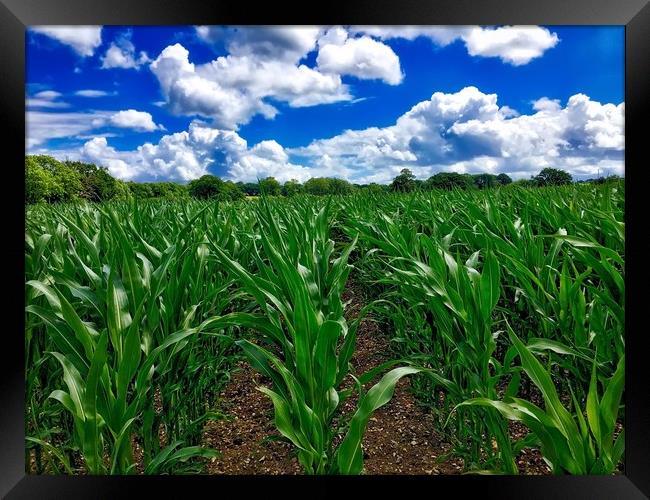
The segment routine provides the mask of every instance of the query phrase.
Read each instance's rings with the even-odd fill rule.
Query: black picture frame
[[[650,372],[644,364],[646,331],[644,308],[647,295],[649,246],[644,234],[647,229],[643,198],[650,166],[644,155],[645,126],[650,116],[647,93],[650,89],[650,4],[645,0],[552,0],[523,2],[519,0],[410,0],[407,4],[383,0],[361,0],[282,6],[273,1],[257,5],[231,1],[171,0],[0,0],[0,127],[4,145],[3,179],[6,183],[1,196],[5,241],[2,247],[7,257],[2,277],[4,325],[0,385],[0,494],[9,499],[28,498],[171,498],[184,497],[200,488],[212,495],[249,494],[254,490],[267,496],[342,495],[354,489],[366,496],[412,494],[421,487],[428,496],[442,495],[540,499],[650,498]],[[33,476],[25,474],[24,403],[24,340],[20,333],[24,323],[24,301],[19,291],[24,287],[24,176],[23,172],[25,108],[25,27],[40,24],[160,25],[167,24],[458,24],[625,25],[625,188],[627,192],[626,223],[627,309],[626,334],[626,440],[624,476],[472,476],[388,477],[382,476],[348,477],[234,477],[230,476],[106,477]]]

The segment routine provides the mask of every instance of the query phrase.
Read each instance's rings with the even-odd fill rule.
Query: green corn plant
[[[389,270],[380,281],[395,287],[388,299],[394,303],[404,304],[404,314],[392,318],[409,316],[421,318],[419,330],[414,330],[409,344],[429,344],[431,349],[420,349],[426,353],[432,367],[444,366],[441,376],[451,382],[447,387],[454,387],[454,399],[459,396],[496,394],[496,383],[498,379],[492,372],[498,365],[493,358],[496,344],[492,329],[492,314],[500,295],[500,267],[493,253],[488,252],[483,264],[482,272],[478,272],[479,252],[474,252],[462,266],[450,252],[453,233],[444,236],[441,241],[420,233],[407,238],[400,238],[399,224],[384,215],[382,224],[373,228],[381,227],[382,246],[387,255],[384,266]],[[492,453],[492,438],[496,439],[499,447],[499,459],[510,473],[516,472],[506,427],[491,415],[477,418],[463,415],[463,421],[458,426],[460,440],[471,443],[471,461],[478,463],[483,452]],[[393,310],[399,310],[401,306],[397,305]]]
[[[82,455],[86,470],[91,473],[132,471],[134,464],[131,449],[131,435],[143,443],[144,467],[162,452],[157,430],[163,426],[170,441],[199,443],[203,423],[211,414],[206,398],[226,380],[228,342],[189,335],[160,350],[179,331],[191,331],[191,322],[200,315],[221,312],[229,301],[225,291],[229,284],[216,280],[213,271],[206,263],[206,232],[200,228],[209,228],[208,216],[221,216],[207,204],[181,206],[182,216],[161,218],[170,234],[177,234],[177,244],[169,244],[164,231],[155,229],[157,216],[173,207],[139,206],[135,220],[123,225],[125,211],[137,207],[124,203],[91,208],[84,206],[57,207],[53,227],[50,219],[44,221],[47,238],[26,236],[31,276],[26,288],[27,315],[26,328],[28,399],[31,408],[26,426],[30,445],[40,451],[48,427],[60,426],[68,436],[66,447],[78,448]],[[109,339],[101,381],[97,388],[104,407],[85,410],[80,398],[73,410],[58,381],[64,380],[68,395],[85,393],[87,380],[100,334],[105,331]],[[143,367],[155,351],[157,363],[148,365],[153,372],[141,377],[134,370]],[[154,387],[159,389],[165,411],[159,414],[154,411]],[[83,429],[94,417],[98,422],[98,432],[84,433]],[[67,413],[55,413],[49,401],[58,401]],[[107,451],[114,459],[107,465],[96,457]],[[53,251],[37,265],[34,257],[43,255],[46,245]],[[191,283],[191,288],[178,285],[179,280]],[[190,273],[198,263],[202,272]],[[34,219],[30,229],[35,232],[38,227]],[[198,228],[194,225],[201,217],[203,221]],[[145,223],[144,217],[150,217],[153,223]],[[209,236],[218,237],[214,229]],[[221,244],[230,248],[222,237]]]
[[[363,467],[362,440],[368,420],[375,410],[389,401],[399,378],[420,371],[414,367],[393,368],[365,394],[361,385],[370,377],[358,378],[360,398],[357,408],[338,447],[334,445],[335,431],[332,424],[337,408],[352,393],[352,389],[342,389],[341,385],[349,372],[349,363],[354,351],[356,332],[360,317],[348,325],[344,317],[341,295],[351,267],[346,261],[357,239],[344,249],[339,257],[333,259],[334,242],[328,239],[330,202],[317,211],[310,205],[284,211],[276,206],[274,212],[267,202],[258,217],[261,225],[260,240],[267,262],[258,253],[257,264],[259,274],[253,275],[214,244],[213,249],[220,263],[235,275],[257,304],[260,313],[234,313],[206,321],[200,328],[203,332],[230,324],[248,328],[261,334],[267,346],[244,339],[237,341],[253,367],[272,381],[272,388],[259,387],[272,400],[275,410],[275,423],[280,433],[296,446],[300,463],[307,474],[359,474]]]
[[[429,296],[449,297],[448,302],[459,311],[472,310],[470,294],[459,293],[463,300],[453,300],[458,288],[447,291],[455,282],[443,262],[436,266],[431,261],[441,261],[430,249],[438,245],[454,255],[460,269],[463,258],[473,284],[475,276],[476,250],[489,248],[500,264],[500,296],[491,318],[495,328],[505,319],[516,324],[533,350],[548,354],[548,366],[558,376],[563,369],[574,375],[577,398],[583,400],[594,353],[598,353],[597,364],[604,376],[611,376],[623,351],[623,310],[620,304],[624,299],[623,256],[622,191],[581,186],[537,190],[501,189],[490,192],[441,192],[403,196],[384,196],[371,207],[363,199],[346,201],[343,227],[348,235],[359,232],[363,258],[358,263],[392,307],[385,309],[384,317],[393,324],[396,332],[395,349],[412,359],[424,360],[439,373],[461,384],[442,387],[446,395],[438,409],[446,422],[449,410],[477,390],[482,394],[495,391],[511,360],[505,358],[507,343],[499,330],[491,329],[495,344],[474,334],[453,336],[459,326],[467,332],[467,321],[445,305],[437,308]],[[486,356],[488,372],[478,369],[467,348],[459,348],[458,339],[466,344],[468,339],[478,339],[473,344],[493,354]],[[428,405],[439,405],[440,398],[422,394],[426,387],[440,387],[420,375],[417,385]],[[460,432],[476,443],[485,438],[463,421]],[[430,277],[409,262],[420,261],[433,269]],[[481,450],[474,448],[470,454],[470,463],[476,463]],[[562,393],[571,389],[563,380]],[[486,420],[464,414],[471,420]],[[571,360],[561,354],[571,352]],[[463,451],[456,445],[456,454]]]
[[[77,203],[27,207],[25,241],[25,302],[26,464],[34,463],[36,471],[75,473],[87,453],[95,470],[114,471],[133,471],[129,448],[132,439],[142,446],[144,471],[168,473],[194,470],[195,460],[183,458],[200,443],[203,424],[213,416],[221,386],[240,351],[258,360],[275,375],[270,389],[286,401],[299,452],[312,473],[362,470],[337,466],[340,449],[314,443],[338,441],[341,403],[372,377],[348,373],[358,322],[344,322],[341,295],[351,265],[355,265],[355,281],[369,291],[377,317],[392,329],[394,357],[427,367],[414,376],[410,386],[440,421],[455,424],[438,430],[452,441],[454,453],[465,460],[466,469],[490,468],[513,473],[508,447],[518,451],[522,443],[508,443],[505,422],[491,409],[462,406],[448,418],[455,405],[476,397],[503,402],[517,394],[519,371],[512,367],[515,352],[502,325],[510,324],[556,383],[556,392],[588,406],[594,370],[606,393],[625,352],[624,325],[624,185],[619,183],[527,189],[511,186],[490,190],[444,191],[372,195],[362,192],[330,199],[323,212],[324,199],[306,195],[231,203],[132,200],[99,204]],[[195,328],[195,333],[160,351],[134,419],[115,452],[116,436],[131,416],[120,404],[105,412],[111,391],[116,401],[119,369],[134,351],[125,347],[139,342],[139,366],[175,333]],[[80,385],[81,410],[70,411],[52,395],[74,394],[65,381],[76,377],[53,352],[65,357],[86,385],[100,337],[107,333],[106,361],[97,385],[101,465],[84,437],[94,435],[92,417],[86,423],[85,385]],[[596,455],[615,457],[623,442],[609,439],[606,425],[598,441],[587,411],[586,422]],[[302,396],[324,430],[314,433],[297,430],[308,423],[290,391]],[[487,309],[481,296],[496,266],[499,286],[495,305]],[[138,396],[137,374],[126,385],[127,411]],[[333,358],[337,371],[332,387],[323,372]],[[521,399],[530,399],[531,377],[523,377]],[[282,372],[266,354],[274,357],[294,377],[286,384]],[[121,316],[109,321],[110,301]],[[339,399],[331,415],[323,409],[334,402],[334,391]],[[351,419],[341,429],[352,432]],[[162,429],[167,439],[157,439]]]
[[[522,368],[542,393],[545,406],[544,410],[524,399],[509,397],[501,401],[484,398],[473,398],[457,406],[481,406],[495,409],[507,419],[521,422],[529,428],[535,444],[539,445],[544,458],[555,474],[609,474],[615,471],[623,455],[625,436],[623,430],[615,439],[615,432],[624,386],[625,356],[621,357],[612,377],[604,381],[604,394],[599,395],[596,365],[594,362],[586,400],[586,408],[582,410],[573,392],[572,397],[575,414],[571,414],[562,404],[549,373],[523,342],[509,328],[509,336],[521,360]]]
[[[49,397],[58,401],[73,417],[75,439],[80,445],[86,469],[89,474],[100,474],[111,473],[124,474],[131,473],[135,466],[130,439],[130,431],[135,420],[140,417],[151,387],[151,379],[155,363],[163,351],[178,344],[194,334],[195,330],[190,329],[173,334],[146,356],[142,355],[137,323],[132,321],[125,306],[125,293],[120,280],[109,271],[109,288],[106,314],[108,327],[99,332],[80,318],[66,296],[55,287],[36,281],[28,283],[43,293],[49,302],[51,309],[32,305],[27,307],[29,312],[39,317],[45,324],[59,350],[50,353],[60,364],[63,371],[63,378],[67,391],[59,389],[53,390]],[[110,454],[109,464],[104,459],[105,451]]]

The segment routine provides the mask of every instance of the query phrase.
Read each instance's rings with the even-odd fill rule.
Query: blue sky
[[[63,27],[31,27],[27,35],[26,87],[27,152],[88,161],[107,166],[113,175],[128,180],[172,180],[184,182],[208,173],[246,182],[271,175],[282,181],[320,176],[336,176],[356,182],[388,182],[405,166],[422,179],[441,171],[507,173],[514,178],[529,177],[548,165],[568,170],[578,179],[601,173],[623,175],[624,28],[547,26],[511,27],[354,27],[145,27],[109,26]]]

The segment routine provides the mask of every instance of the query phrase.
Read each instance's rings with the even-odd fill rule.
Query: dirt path
[[[226,420],[208,422],[204,434],[205,444],[222,450],[223,455],[209,464],[208,472],[212,474],[301,474],[301,468],[289,443],[270,439],[277,434],[273,421],[273,408],[269,399],[254,388],[266,382],[243,361],[221,395],[222,410],[231,417]],[[450,460],[437,464],[436,459],[449,450],[449,444],[442,441],[433,430],[433,420],[417,404],[408,390],[408,378],[398,382],[393,399],[376,412],[370,421],[363,442],[365,474],[458,474],[462,468],[462,461]],[[376,322],[364,319],[358,330],[357,346],[352,361],[355,373],[362,373],[389,359],[390,351],[387,337]],[[349,320],[355,317],[366,301],[363,291],[351,283],[344,295],[344,300],[351,302],[346,309],[346,316]],[[343,414],[348,414],[354,410],[356,400],[347,401],[342,410]]]
[[[204,431],[204,441],[206,445],[220,450],[223,455],[208,464],[207,474],[301,474],[301,468],[292,450],[292,444],[282,441],[269,439],[278,434],[274,424],[273,406],[268,397],[255,388],[261,385],[269,385],[246,362],[240,362],[231,380],[220,395],[222,403],[221,410],[229,416],[227,420],[209,421]]]
[[[443,441],[436,432],[432,416],[428,414],[418,405],[409,389],[409,376],[398,381],[393,397],[389,403],[377,410],[370,420],[363,440],[365,474],[404,474],[415,475],[438,474],[459,474],[463,468],[462,460],[452,459],[438,463],[439,457],[449,451],[451,445]],[[389,345],[389,337],[379,324],[369,319],[361,323],[358,333],[357,346],[352,361],[355,373],[362,374],[376,366],[391,359],[391,349]],[[351,301],[345,313],[349,320],[356,317],[359,311],[368,301],[364,291],[354,283],[350,283],[343,299]],[[356,406],[356,398],[346,403],[343,413],[352,412]],[[372,383],[365,388],[370,389]]]
[[[240,362],[231,380],[220,395],[221,409],[230,418],[219,421],[209,421],[204,432],[204,444],[222,451],[222,456],[208,464],[208,474],[301,474],[302,470],[291,444],[280,440],[273,421],[274,415],[272,402],[255,387],[270,384],[245,362]],[[445,475],[462,473],[463,461],[458,458],[439,459],[450,451],[451,445],[436,432],[433,418],[415,400],[409,388],[409,377],[404,377],[397,385],[392,399],[371,417],[363,442],[365,474],[385,475],[394,474],[421,475],[441,474]],[[391,358],[388,333],[377,323],[368,318],[362,321],[357,332],[357,344],[352,360],[353,372],[360,375]],[[551,474],[538,450],[526,449],[516,459],[520,474]],[[348,322],[357,317],[360,310],[369,300],[363,289],[350,280],[343,299],[348,302],[345,314]],[[528,430],[520,424],[509,422],[512,441],[524,436]],[[349,417],[356,407],[356,398],[350,398],[342,407],[341,413]]]

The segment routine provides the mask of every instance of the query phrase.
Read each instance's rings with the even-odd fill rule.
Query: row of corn
[[[265,198],[234,203],[140,201],[29,207],[26,219],[25,356],[26,378],[26,460],[35,472],[110,474],[195,472],[219,451],[201,446],[206,420],[220,418],[218,395],[240,355],[269,382],[259,389],[272,401],[277,432],[292,445],[306,474],[357,474],[363,471],[362,437],[373,411],[389,402],[399,378],[409,375],[417,398],[431,409],[436,431],[447,436],[468,470],[517,473],[516,456],[525,447],[537,447],[554,473],[598,474],[615,472],[623,455],[624,291],[624,192],[622,184],[529,190],[512,187],[480,192],[437,192],[406,195],[362,194],[328,199],[306,196],[289,199]],[[367,373],[355,373],[351,364],[358,326],[368,311],[383,324],[393,346],[393,359]],[[374,296],[355,318],[347,322],[342,297],[350,274]],[[530,432],[522,439],[512,440],[508,420],[520,421]],[[341,415],[344,401],[356,400],[354,411]]]

